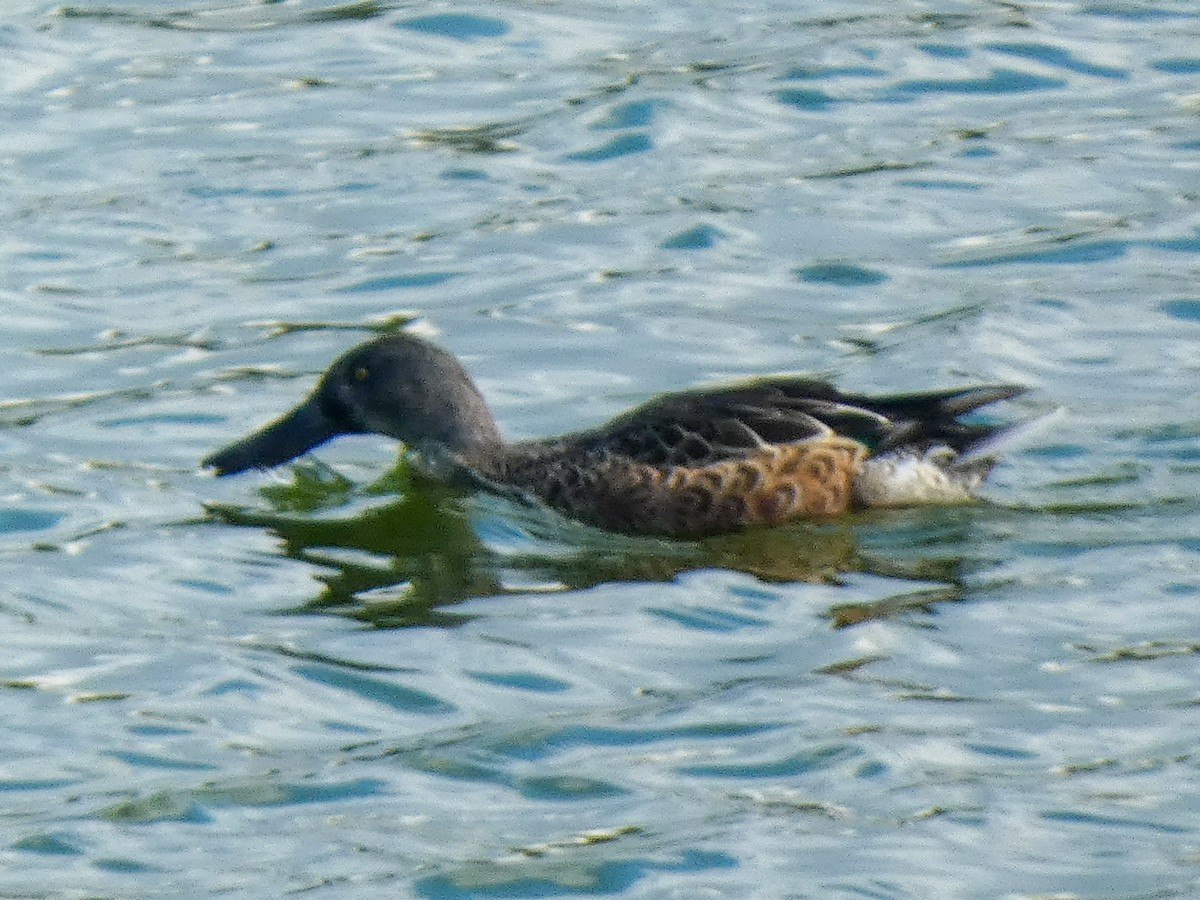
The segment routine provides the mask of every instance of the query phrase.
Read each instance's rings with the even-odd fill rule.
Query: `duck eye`
[[[369,378],[370,372],[365,366],[359,366],[354,371],[353,376],[355,380],[360,382],[365,381]]]

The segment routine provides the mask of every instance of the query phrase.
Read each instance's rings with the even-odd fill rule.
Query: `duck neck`
[[[495,421],[485,407],[486,418],[478,416],[456,420],[439,441],[451,453],[468,461],[478,458],[483,459],[492,457],[500,453],[506,445],[505,441]]]
[[[476,419],[452,422],[438,433],[416,441],[406,441],[408,458],[428,477],[443,483],[473,486],[478,477],[490,478],[503,468],[503,461],[508,446],[493,420]]]
[[[389,435],[422,452],[436,452],[467,460],[489,456],[505,446],[505,442],[494,417],[482,396],[466,377],[454,378],[452,373],[437,373],[438,377],[426,377],[412,386],[403,385],[404,394],[385,397],[386,403],[378,403],[360,413],[362,430]],[[395,415],[397,406],[405,411],[401,415]]]

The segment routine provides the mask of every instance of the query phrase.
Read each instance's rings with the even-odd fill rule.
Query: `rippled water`
[[[1001,897],[1193,897],[1200,889],[1200,787],[1197,740],[1200,568],[1200,10],[1181,0],[1023,4],[814,3],[164,4],[8,4],[0,19],[0,208],[9,224],[0,243],[5,369],[0,374],[2,636],[0,893],[4,896],[260,896]],[[1004,415],[1055,417],[1008,455],[981,507],[895,512],[693,544],[613,538],[507,502],[414,485],[386,440],[342,440],[290,470],[219,481],[196,474],[197,459],[296,402],[330,358],[368,333],[408,324],[463,356],[512,437],[588,426],[660,391],[768,372],[817,371],[854,390],[905,390],[1010,380],[1033,388]]]

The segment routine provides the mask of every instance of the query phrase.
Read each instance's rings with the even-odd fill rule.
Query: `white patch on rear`
[[[854,489],[857,502],[863,507],[892,507],[953,504],[969,502],[975,499],[974,493],[992,467],[993,459],[985,457],[961,458],[947,446],[937,446],[922,454],[907,450],[894,451],[866,459],[855,480]]]

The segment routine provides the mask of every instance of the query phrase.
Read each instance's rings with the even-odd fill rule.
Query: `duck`
[[[977,491],[998,460],[993,447],[1008,426],[962,419],[981,407],[1020,396],[1026,389],[1008,383],[879,396],[843,392],[827,381],[807,377],[771,376],[741,383],[666,393],[598,426],[555,437],[509,442],[480,392],[458,358],[425,339],[404,331],[370,339],[337,357],[300,405],[245,437],[205,457],[200,465],[222,477],[282,465],[341,435],[378,434],[398,440],[423,471],[442,481],[520,495],[580,522],[612,532],[689,539],[799,521],[831,519],[867,509],[968,503],[978,499]]]

